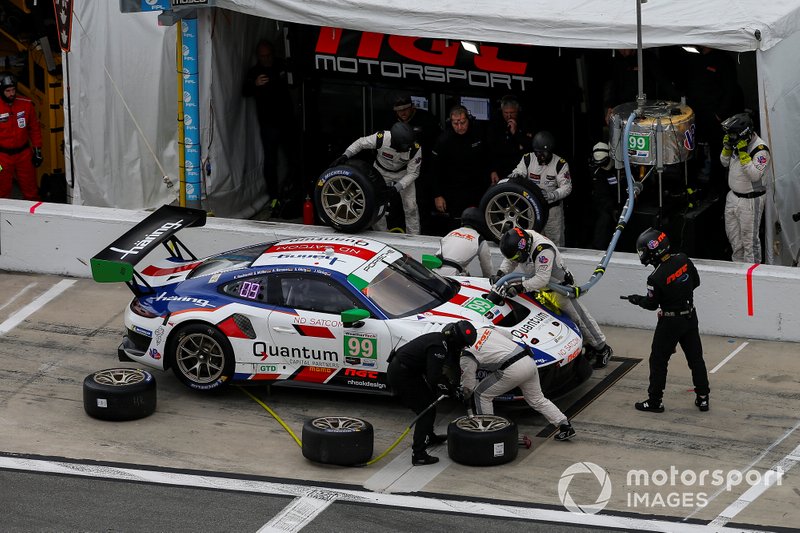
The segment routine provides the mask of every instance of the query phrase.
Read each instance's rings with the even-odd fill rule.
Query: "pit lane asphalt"
[[[313,487],[333,484],[380,495],[414,493],[455,500],[475,499],[564,511],[558,488],[564,471],[575,463],[592,462],[606,470],[612,493],[604,510],[598,515],[574,515],[573,525],[596,525],[604,515],[652,518],[774,529],[800,525],[800,485],[794,465],[800,460],[800,368],[796,344],[704,336],[705,359],[711,373],[711,412],[701,414],[694,406],[689,371],[679,350],[671,362],[663,414],[635,412],[632,403],[646,396],[650,331],[604,327],[617,358],[577,390],[555,402],[571,413],[578,436],[569,444],[541,438],[547,422],[525,406],[499,406],[498,413],[514,419],[534,443],[510,464],[489,468],[466,467],[448,461],[444,447],[434,452],[444,460],[433,467],[410,468],[409,438],[405,440],[386,457],[368,468],[344,468],[313,464],[304,459],[296,443],[265,410],[235,387],[214,396],[197,395],[178,383],[171,373],[155,373],[158,387],[158,411],[146,419],[117,423],[94,420],[83,412],[81,382],[92,371],[120,366],[115,354],[122,332],[122,312],[131,295],[125,286],[18,273],[1,273],[0,286],[0,451],[4,457],[33,457],[129,468],[137,467],[251,479],[283,480]],[[410,422],[413,415],[391,398],[259,386],[247,388],[273,409],[299,437],[305,419],[326,415],[348,415],[366,419],[375,426],[375,456],[390,446]],[[731,487],[683,482],[680,474],[719,470],[726,476],[735,471],[764,473],[776,466],[786,472],[777,485],[752,487],[744,482]],[[569,495],[580,504],[595,503],[601,490],[596,477],[576,475],[568,485]],[[674,485],[633,486],[628,478],[631,469],[679,474]],[[461,412],[457,404],[444,404],[439,411],[439,430]],[[689,525],[684,521],[671,527],[653,522],[653,529],[678,531]],[[269,506],[261,507],[254,523],[270,521]],[[21,498],[3,482],[6,503]],[[39,299],[57,286],[61,292],[44,305]],[[318,517],[303,530],[325,530]],[[702,493],[709,503],[703,508],[693,506]],[[603,392],[589,402],[586,396]],[[4,472],[0,483],[12,474]]]

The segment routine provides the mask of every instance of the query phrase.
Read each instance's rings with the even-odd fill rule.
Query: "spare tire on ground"
[[[373,454],[374,438],[373,426],[369,422],[357,418],[342,416],[326,416],[307,420],[304,424],[302,432],[302,450],[303,456],[312,461],[325,464],[345,466],[351,466],[364,464],[370,460]]]
[[[370,164],[363,160],[351,159],[347,163],[328,169],[320,175],[314,189],[314,201],[316,211],[321,221],[339,231],[350,233],[356,233],[368,228],[384,215],[390,192],[384,180]]]
[[[514,460],[518,453],[518,427],[514,422],[502,417],[494,415],[476,415],[472,416],[463,416],[452,421],[448,427],[448,455],[454,461],[461,464],[472,466],[492,466],[507,463]]]
[[[84,408],[87,414],[98,419],[115,421],[132,420],[145,417],[155,412],[157,399],[156,384],[154,376],[145,370],[129,368],[113,368],[95,372],[87,376],[83,382],[83,390]]]
[[[536,183],[526,178],[505,178],[489,188],[480,200],[479,209],[484,217],[487,238],[497,242],[504,231],[514,226],[541,232],[548,220],[549,206],[543,195],[541,190]]]

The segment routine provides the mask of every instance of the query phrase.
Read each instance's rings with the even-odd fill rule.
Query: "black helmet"
[[[414,140],[414,133],[412,128],[406,123],[400,122],[396,122],[391,128],[390,132],[391,138],[391,147],[398,152],[406,152],[413,146]]]
[[[480,210],[474,207],[468,207],[461,213],[461,222],[462,226],[466,226],[479,231],[484,225],[484,220]]]
[[[640,259],[640,262],[644,265],[650,264],[654,266],[658,264],[664,255],[668,253],[670,246],[668,237],[663,231],[651,228],[649,228],[641,233],[637,239],[636,244],[636,249]]]
[[[740,113],[732,116],[723,121],[721,124],[722,129],[728,136],[730,143],[735,145],[739,140],[744,140],[749,141],[752,136],[754,127],[752,117],[747,113]]]
[[[442,331],[450,345],[455,348],[458,349],[474,344],[477,339],[477,335],[475,327],[468,321],[464,320],[460,320],[446,325]]]
[[[8,103],[12,102],[14,98],[10,99],[6,98],[5,94],[5,90],[9,88],[16,88],[17,81],[14,75],[5,71],[4,73],[0,74],[0,97]]]
[[[532,150],[536,156],[538,162],[542,165],[548,164],[552,158],[555,145],[555,137],[548,131],[541,131],[536,133],[532,141]]]
[[[529,255],[532,244],[529,234],[524,230],[518,227],[514,227],[503,234],[500,239],[499,245],[502,255],[508,259],[514,261],[520,261],[522,254]]]

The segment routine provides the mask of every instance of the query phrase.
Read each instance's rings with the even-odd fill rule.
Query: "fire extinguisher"
[[[314,207],[309,195],[307,195],[304,202],[303,207],[303,223],[306,225],[314,225]]]

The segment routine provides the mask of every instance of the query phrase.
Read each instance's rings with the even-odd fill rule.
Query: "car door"
[[[276,278],[282,301],[269,316],[269,330],[273,343],[268,349],[268,362],[289,367],[294,370],[291,379],[301,381],[368,389],[385,389],[385,381],[379,369],[391,349],[388,328],[382,319],[369,318],[346,329],[342,323],[340,313],[345,310],[355,308],[366,308],[357,295],[331,276],[315,273],[299,272],[279,274]]]

